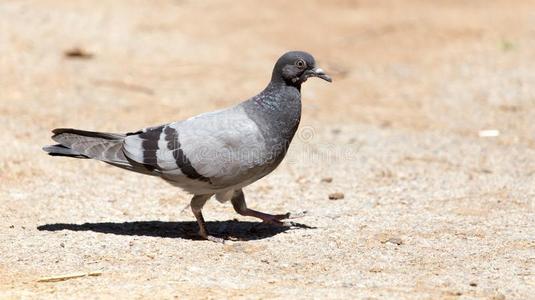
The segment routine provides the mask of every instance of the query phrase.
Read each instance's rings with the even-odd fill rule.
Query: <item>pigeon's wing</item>
[[[239,183],[249,177],[254,170],[266,160],[265,146],[264,139],[256,123],[252,121],[241,107],[237,106],[228,109],[204,114],[183,121],[150,128],[127,136],[124,142],[124,152],[127,158],[148,168],[161,173],[163,177],[180,185],[181,180],[192,180],[201,181],[219,187],[234,185]]]

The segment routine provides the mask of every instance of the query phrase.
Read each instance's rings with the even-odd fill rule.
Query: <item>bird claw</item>
[[[283,219],[295,219],[303,217],[307,215],[309,213],[306,211],[300,211],[302,212],[292,213],[288,212],[286,215],[287,217]]]
[[[274,215],[257,212],[255,212],[254,216],[261,219],[263,221],[259,224],[268,224],[278,226],[287,227],[291,227],[295,224],[294,223],[287,221],[282,221],[284,220],[293,219],[302,217],[306,215],[306,211],[302,211],[304,212],[295,213],[291,213],[289,212],[285,214]]]
[[[199,234],[200,237],[206,240],[211,241],[217,243],[224,244],[225,242],[226,241],[222,238],[219,238],[211,235],[207,233],[207,231],[201,229],[198,234]]]
[[[259,225],[262,224],[266,224],[278,226],[283,227],[290,227],[294,224],[293,223],[288,221],[284,221],[280,218],[277,216],[272,216],[264,218],[263,218],[261,223],[257,224]]]
[[[279,221],[282,220],[295,219],[303,217],[307,215],[307,211],[300,211],[302,212],[293,213],[289,212],[285,214],[277,215],[268,215]]]
[[[294,223],[293,222],[285,221],[280,221],[280,226],[285,227],[293,227]]]
[[[207,236],[203,236],[203,238],[209,241],[215,242],[216,243],[223,244],[225,243],[225,239],[216,237],[209,235],[205,235]]]

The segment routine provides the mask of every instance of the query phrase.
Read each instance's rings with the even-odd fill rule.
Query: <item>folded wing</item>
[[[159,173],[166,179],[179,183],[183,180],[194,180],[218,187],[237,184],[251,174],[265,159],[265,149],[263,137],[257,126],[239,106],[228,109],[200,115],[185,121],[149,128],[126,136],[123,147],[124,153],[133,164],[139,164],[148,170]]]

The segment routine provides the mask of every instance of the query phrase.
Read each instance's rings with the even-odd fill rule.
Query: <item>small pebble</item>
[[[325,177],[321,179],[321,182],[330,183],[334,180],[333,179],[332,177]]]
[[[369,269],[369,272],[375,273],[379,273],[383,271],[383,269],[379,267],[373,267]]]
[[[471,282],[468,284],[472,287],[477,287],[477,283],[473,282]]]
[[[388,128],[392,126],[392,122],[388,120],[385,120],[381,122],[380,125],[381,128]]]
[[[495,129],[491,129],[489,130],[480,130],[478,133],[479,136],[482,137],[496,137],[500,135],[500,131]]]
[[[338,192],[333,193],[329,194],[329,199],[332,200],[336,200],[343,199],[344,197],[344,193]]]
[[[76,47],[74,48],[69,49],[65,51],[64,52],[64,56],[69,58],[88,59],[92,58],[93,56],[93,54],[88,52],[85,50],[81,48]]]
[[[402,245],[403,243],[402,239],[401,238],[393,237],[394,238],[390,238],[383,242],[386,243],[390,243],[398,245]]]

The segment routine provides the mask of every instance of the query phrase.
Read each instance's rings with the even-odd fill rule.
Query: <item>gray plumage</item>
[[[54,129],[52,139],[59,144],[43,148],[49,155],[96,159],[127,170],[160,177],[175,186],[195,195],[190,204],[199,223],[201,236],[211,240],[222,241],[209,235],[204,227],[204,220],[201,213],[202,206],[213,194],[221,202],[232,200],[234,207],[240,214],[258,217],[269,223],[282,224],[283,215],[275,216],[261,213],[247,208],[241,189],[273,171],[283,159],[300,122],[301,112],[301,84],[311,77],[319,77],[328,81],[332,81],[320,68],[316,68],[314,58],[306,52],[292,51],[282,56],[275,65],[270,82],[266,88],[257,95],[241,103],[226,109],[199,115],[185,120],[147,128],[134,132],[123,134],[92,132],[74,129]]]

